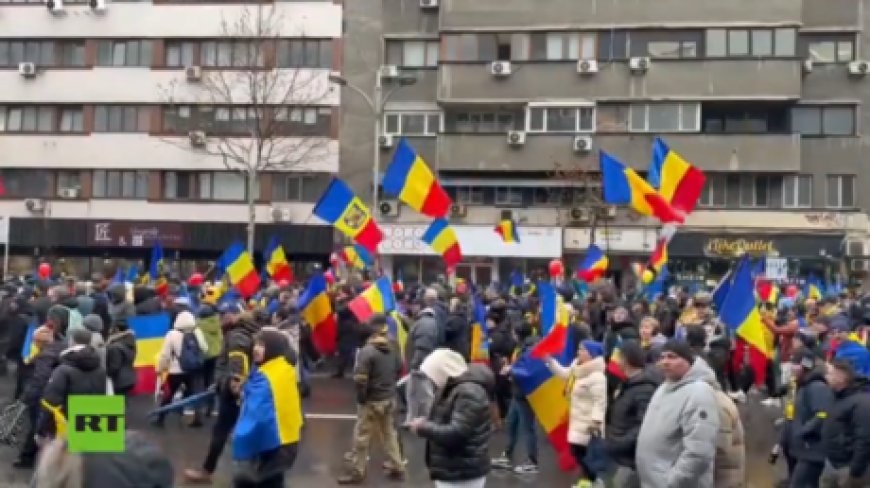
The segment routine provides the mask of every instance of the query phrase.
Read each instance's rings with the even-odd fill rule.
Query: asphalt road
[[[343,453],[349,448],[354,422],[348,417],[354,413],[353,389],[349,381],[318,377],[314,381],[312,397],[306,401],[305,410],[309,415],[299,456],[287,479],[288,486],[328,488],[338,486],[334,478],[341,471]],[[129,428],[144,431],[163,447],[175,466],[179,481],[178,486],[186,486],[179,478],[184,467],[198,467],[203,460],[210,436],[210,420],[204,428],[195,429],[184,426],[180,418],[168,417],[163,429],[151,428],[145,421],[145,414],[153,405],[150,397],[139,397],[132,402],[128,423]],[[768,452],[776,436],[773,425],[776,412],[762,406],[752,399],[742,408],[747,440],[747,474],[750,488],[772,488],[775,483],[774,473],[781,472],[781,466],[774,470],[767,462]],[[409,478],[403,483],[388,481],[378,468],[384,458],[378,447],[373,448],[369,474],[364,486],[373,487],[414,487],[431,486],[423,460],[423,441],[405,432],[402,440],[409,463],[408,468]],[[544,445],[545,441],[541,435],[541,474],[517,476],[503,471],[492,471],[486,486],[507,488],[528,486],[567,487],[571,485],[572,475],[558,471],[552,449]],[[0,486],[25,487],[31,473],[10,468],[16,453],[8,448],[0,448]],[[212,486],[229,488],[232,465],[227,448]],[[505,446],[505,435],[499,431],[492,442],[491,451],[495,455]],[[11,390],[9,378],[0,378],[0,397],[9,398]]]

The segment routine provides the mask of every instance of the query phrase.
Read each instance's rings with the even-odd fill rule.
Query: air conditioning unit
[[[651,61],[649,57],[632,57],[629,62],[630,70],[634,73],[645,73],[649,68],[651,64]]]
[[[399,70],[398,66],[394,65],[385,65],[380,68],[379,72],[381,79],[394,79],[399,77]]]
[[[507,141],[509,145],[514,146],[524,146],[526,139],[526,133],[523,131],[508,131],[507,136]]]
[[[574,137],[573,144],[573,148],[575,152],[583,153],[590,152],[592,149],[593,141],[591,136],[585,135],[579,135]]]
[[[58,15],[63,14],[64,10],[63,0],[46,0],[46,6],[49,12],[53,14]]]
[[[90,8],[96,13],[105,13],[107,9],[107,0],[90,0],[89,3]]]
[[[36,76],[37,72],[36,65],[32,62],[22,62],[18,64],[18,69],[20,76],[27,78],[32,78]]]
[[[598,64],[597,60],[591,59],[582,59],[577,61],[577,72],[581,74],[593,74],[598,72]]]
[[[813,70],[814,63],[812,59],[807,59],[803,61],[803,63],[802,68],[804,73],[811,73]]]
[[[599,209],[599,216],[608,219],[612,219],[616,218],[617,214],[617,207],[612,205],[608,205]]]
[[[847,255],[851,257],[855,256],[859,256],[861,257],[870,255],[867,250],[865,246],[865,242],[861,240],[855,240],[851,241],[847,241]]]
[[[69,199],[75,199],[79,197],[79,189],[75,188],[64,188],[59,190],[59,194],[60,198]]]
[[[399,202],[396,200],[381,200],[379,203],[379,211],[381,216],[388,217],[397,217],[399,214]]]
[[[870,260],[862,259],[855,259],[851,261],[851,271],[864,272],[870,271]]]
[[[423,9],[437,9],[439,6],[439,0],[420,0],[420,7]]]
[[[45,201],[41,199],[25,199],[25,205],[26,209],[30,212],[41,212],[45,210]]]
[[[391,134],[384,134],[378,137],[378,144],[380,148],[385,149],[391,149],[394,145],[394,136]]]
[[[202,77],[202,68],[199,66],[189,66],[185,68],[185,74],[187,81],[192,82],[196,82],[201,81]]]
[[[459,203],[453,203],[450,208],[450,217],[457,218],[462,218],[467,216],[467,206],[463,204]]]
[[[272,218],[274,222],[291,222],[291,212],[289,208],[285,207],[272,207],[271,212]]]
[[[848,69],[848,73],[853,76],[863,76],[867,75],[870,70],[870,62],[861,60],[849,62]]]
[[[189,141],[192,147],[204,147],[206,144],[206,135],[204,131],[190,131],[189,134]]]
[[[499,77],[506,77],[511,75],[511,63],[508,61],[496,61],[491,63],[490,68],[490,72],[492,76]]]
[[[588,208],[582,207],[573,207],[570,211],[570,215],[571,221],[581,223],[589,222],[591,218],[590,212]]]

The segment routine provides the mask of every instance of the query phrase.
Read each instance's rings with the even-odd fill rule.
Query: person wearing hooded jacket
[[[425,416],[430,406],[433,394],[429,383],[425,379],[419,369],[426,358],[443,343],[443,336],[434,308],[426,307],[420,311],[415,322],[408,334],[406,345],[407,351],[405,357],[410,358],[408,363],[410,374],[406,387],[407,410],[406,421],[410,421],[417,416]]]
[[[10,329],[9,334],[10,338],[9,347],[6,352],[6,358],[16,364],[16,386],[13,398],[18,399],[22,393],[30,365],[25,363],[22,354],[27,334],[30,324],[34,322],[35,318],[35,314],[31,305],[25,296],[18,296],[13,303],[11,309],[13,315],[7,323]]]
[[[823,424],[821,436],[826,458],[825,467],[820,480],[820,488],[860,488],[870,486],[870,393],[868,393],[869,378],[857,375],[854,366],[847,360],[834,360],[828,369],[826,377],[828,384],[834,392],[834,402]]]
[[[116,284],[108,287],[107,291],[108,303],[108,312],[111,322],[108,327],[114,326],[115,322],[121,319],[126,319],[136,315],[135,308],[132,304],[127,301],[126,296],[126,288],[124,284]]]
[[[223,346],[223,333],[219,317],[214,307],[208,304],[202,304],[198,311],[197,327],[202,333],[205,339],[207,346],[204,356],[204,361],[202,374],[203,388],[209,388],[214,382],[216,365]],[[210,416],[211,410],[211,403],[207,409],[206,414]]]
[[[137,382],[137,375],[135,369],[135,360],[137,352],[136,338],[128,327],[126,319],[121,318],[113,326],[106,342],[106,373],[112,382],[115,395],[129,396]]]
[[[409,425],[410,431],[426,440],[425,462],[436,488],[481,488],[485,485],[486,477],[490,470],[489,448],[492,432],[492,420],[490,408],[494,385],[494,378],[490,370],[484,366],[476,364],[468,365],[461,355],[442,347],[431,352],[419,369],[434,385],[436,389],[434,404],[428,416],[415,418]]]
[[[196,326],[196,321],[192,313],[185,311],[178,314],[174,322],[173,328],[167,332],[163,342],[163,347],[159,355],[157,369],[158,373],[168,373],[167,383],[169,392],[162,398],[160,406],[165,406],[172,402],[173,398],[180,387],[184,385],[184,397],[186,398],[199,392],[202,372],[201,368],[195,371],[186,371],[182,369],[180,360],[183,350],[184,340],[187,334],[193,334],[202,354],[207,351],[208,345],[202,332]],[[201,411],[197,407],[194,411],[194,418],[191,424],[192,428],[202,426]],[[161,425],[166,415],[159,415],[155,424]]]
[[[454,297],[450,303],[449,315],[446,320],[444,346],[462,355],[468,361],[470,357],[471,339],[471,333],[467,305],[458,297]]]

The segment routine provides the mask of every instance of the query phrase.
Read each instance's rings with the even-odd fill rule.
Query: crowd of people
[[[542,360],[554,376],[561,379],[569,410],[565,439],[576,464],[577,487],[738,488],[747,486],[744,432],[738,405],[754,390],[765,396],[764,405],[782,408],[779,440],[771,446],[771,462],[783,459],[789,471],[785,487],[870,487],[870,351],[866,340],[870,322],[870,297],[847,292],[817,300],[801,299],[759,305],[763,322],[775,339],[777,354],[758,372],[732,333],[720,323],[709,292],[691,294],[679,287],[650,301],[621,295],[605,280],[581,296],[573,287],[556,284],[569,317],[568,350],[577,352],[569,363],[545,355]],[[7,359],[17,364],[15,398],[26,407],[29,429],[14,466],[35,469],[37,487],[96,486],[173,486],[175,471],[167,458],[138,433],[129,432],[126,453],[83,457],[65,452],[66,398],[72,394],[131,395],[136,385],[136,337],[127,324],[131,316],[166,313],[173,327],[166,334],[156,367],[167,385],[159,404],[169,407],[181,391],[183,398],[213,390],[214,396],[191,407],[190,428],[202,427],[206,418],[216,415],[203,464],[182,470],[185,483],[210,484],[227,442],[233,443],[235,486],[281,487],[299,451],[304,421],[300,398],[311,392],[308,373],[323,362],[297,305],[304,283],[271,283],[256,300],[226,300],[215,286],[178,282],[162,288],[116,283],[97,276],[86,283],[73,279],[12,282],[0,289],[0,329]],[[364,287],[340,282],[330,289],[338,330],[334,377],[342,377],[352,369],[358,416],[338,484],[365,483],[372,439],[381,439],[387,459],[381,467],[391,480],[407,478],[402,430],[426,442],[425,464],[436,487],[483,487],[491,468],[528,476],[557,466],[540,466],[539,451],[545,447],[532,403],[518,383],[513,366],[542,340],[540,304],[533,285],[505,291],[493,286],[478,290],[458,279],[452,286],[443,281],[396,291],[396,314],[376,314],[361,324],[347,305]],[[481,362],[472,352],[475,292],[486,306],[487,359]],[[493,431],[505,429],[506,446],[494,445]],[[396,325],[407,332],[405,342],[394,332]],[[110,464],[113,477],[97,480]],[[153,420],[156,429],[163,425],[163,414]],[[39,324],[31,338],[27,337],[30,324]]]

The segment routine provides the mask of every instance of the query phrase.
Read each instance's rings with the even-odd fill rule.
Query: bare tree
[[[228,170],[241,174],[246,183],[247,219],[247,249],[253,254],[256,219],[256,195],[262,172],[312,168],[332,153],[327,137],[298,132],[292,126],[302,127],[309,122],[310,109],[321,109],[332,89],[323,70],[298,67],[283,67],[277,55],[287,22],[275,6],[258,5],[246,8],[236,19],[222,19],[219,38],[209,47],[215,68],[187,67],[185,80],[178,80],[162,88],[171,110],[179,111],[190,100],[214,112],[213,121],[191,123],[189,139],[167,138],[166,142],[194,152],[218,158]],[[228,131],[218,126],[224,122],[236,128]],[[238,131],[241,122],[245,130]]]

